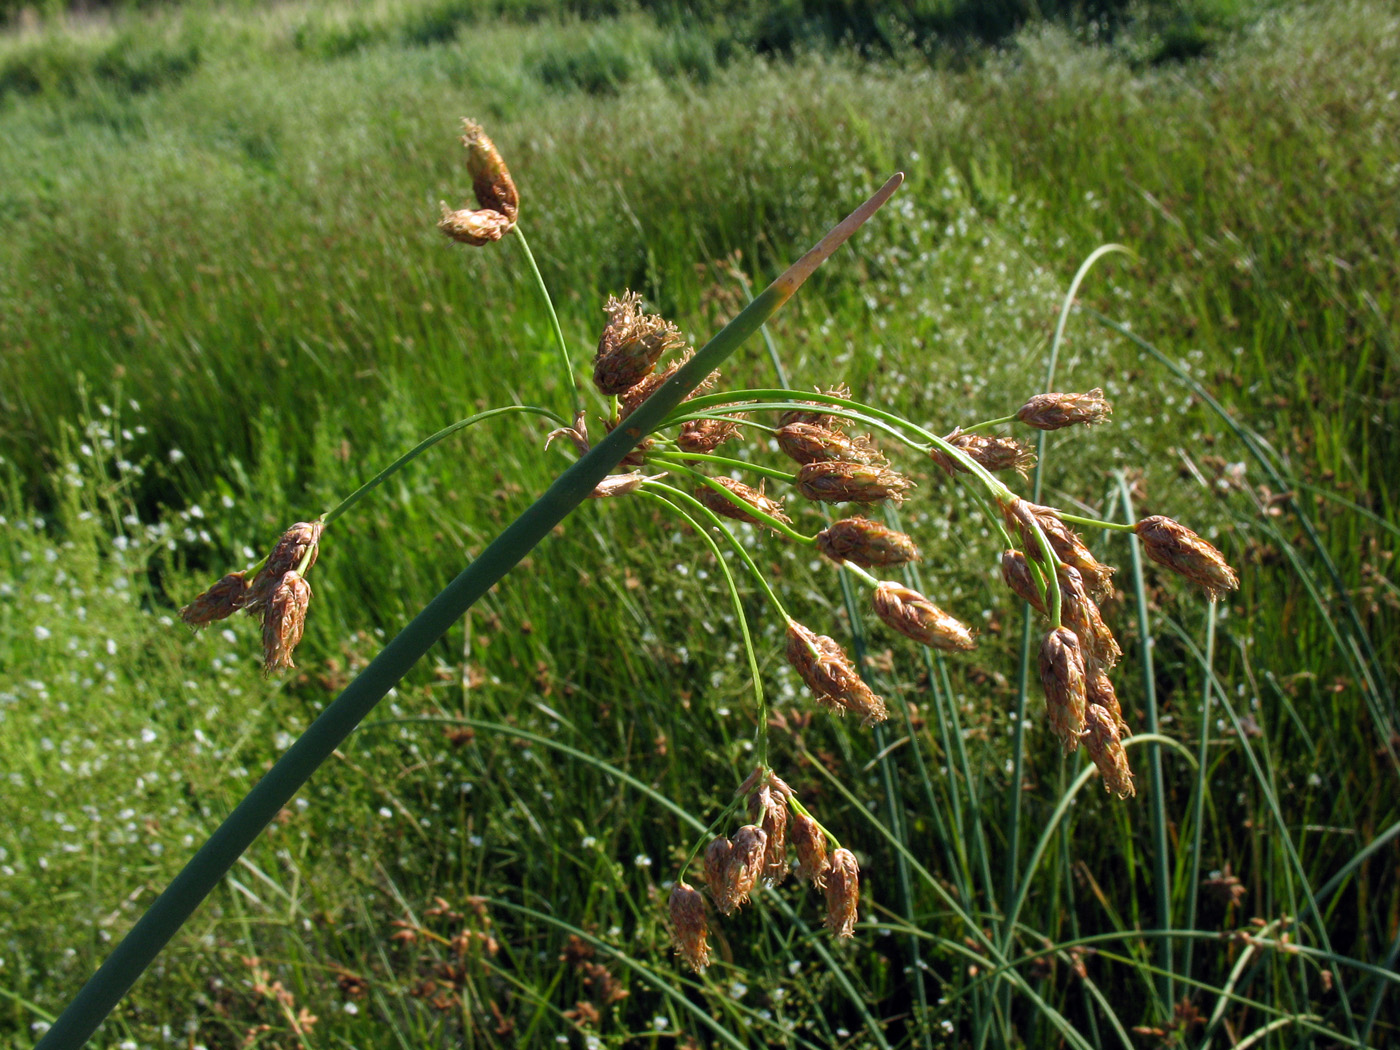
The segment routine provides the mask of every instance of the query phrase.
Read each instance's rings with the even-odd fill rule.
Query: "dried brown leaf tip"
[[[910,536],[863,517],[859,516],[836,521],[816,535],[816,546],[819,552],[836,562],[849,561],[866,568],[904,564],[919,559],[919,552]]]
[[[964,453],[976,463],[991,472],[1014,470],[1024,478],[1037,459],[1035,449],[1009,437],[962,433],[956,431],[944,440]],[[966,466],[934,445],[929,452],[930,459],[950,476],[968,472]]]
[[[212,622],[225,619],[243,607],[249,596],[250,588],[243,572],[234,572],[226,575],[180,610],[181,620],[196,630]]]
[[[508,169],[496,148],[481,126],[469,120],[464,120],[462,144],[467,149],[467,166],[479,208],[454,210],[443,204],[439,228],[452,239],[478,246],[497,241],[513,228],[518,216],[519,196]]]
[[[1095,425],[1106,421],[1112,410],[1111,404],[1104,398],[1102,389],[1097,388],[1085,393],[1048,393],[1034,396],[1027,401],[1015,415],[1020,422],[1037,429],[1049,431],[1079,424]]]
[[[264,611],[262,628],[264,657],[264,673],[269,676],[278,670],[294,668],[292,653],[302,637],[305,618],[312,591],[306,580],[297,571],[287,571],[273,589]]]
[[[802,422],[792,422],[780,428],[776,436],[779,447],[788,457],[800,464],[840,461],[871,465],[884,463],[885,459],[878,449],[872,445],[868,436],[849,436],[840,431]]]
[[[643,313],[640,308],[641,296],[629,291],[622,298],[610,297],[605,307],[609,320],[603,331],[594,360],[594,382],[601,393],[612,396],[624,394],[651,374],[657,362],[663,355],[684,345],[680,332],[675,326],[657,315]]]
[[[893,630],[921,644],[946,651],[964,651],[976,648],[975,636],[968,626],[941,609],[920,593],[891,581],[883,581],[877,587],[874,594],[874,609],[881,620]]]
[[[1106,789],[1122,799],[1135,795],[1133,777],[1121,740],[1119,723],[1109,711],[1097,704],[1088,704],[1086,711],[1086,731],[1084,735],[1085,747],[1100,773]]]
[[[853,854],[848,849],[838,848],[832,855],[824,889],[827,906],[826,925],[838,939],[852,937],[857,917],[859,898],[859,866]]]
[[[801,881],[809,882],[817,889],[824,889],[827,875],[831,868],[831,862],[828,856],[826,835],[814,818],[804,813],[797,813],[792,816],[791,839],[798,858],[796,874]]]
[[[738,498],[738,504],[705,483],[696,488],[696,498],[716,515],[757,525],[767,524],[744,508],[745,506],[763,513],[785,524],[791,520],[784,512],[783,504],[766,496],[761,489],[755,489],[726,475],[710,479]]]
[[[682,881],[676,883],[669,897],[669,911],[672,927],[672,933],[677,953],[683,958],[693,971],[699,972],[711,962],[708,944],[708,925],[706,920],[704,900],[700,892]]]
[[[801,423],[827,430],[833,430],[845,424],[845,418],[831,415],[830,406],[817,402],[797,402],[802,407],[785,411],[779,417],[779,426],[783,427],[796,423]],[[817,392],[826,396],[846,399],[850,399],[850,389],[844,384],[840,384],[833,388],[824,391],[818,388]]]
[[[840,461],[811,462],[802,466],[796,477],[796,487],[805,498],[828,503],[855,503],[870,504],[891,500],[901,503],[905,498],[905,492],[914,486],[909,479],[883,466]]]
[[[1150,516],[1135,523],[1134,530],[1150,558],[1204,588],[1212,599],[1221,598],[1226,592],[1239,588],[1238,578],[1219,550],[1191,530],[1172,519],[1162,516]]]
[[[839,644],[829,637],[818,635],[796,621],[788,620],[786,657],[814,695],[819,703],[839,713],[850,712],[861,717],[864,724],[882,722],[889,716],[884,701],[872,691],[860,677],[849,658]]]
[[[1046,696],[1049,726],[1066,753],[1076,750],[1086,727],[1086,668],[1078,638],[1068,628],[1060,627],[1046,635],[1039,652],[1039,673]]]

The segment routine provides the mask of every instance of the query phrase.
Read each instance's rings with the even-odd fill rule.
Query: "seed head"
[[[1061,616],[1063,624],[1079,638],[1087,664],[1110,668],[1116,665],[1123,653],[1104,620],[1097,604],[1088,594],[1081,574],[1073,567],[1062,563],[1057,568],[1061,592]]]
[[[851,502],[869,504],[891,499],[898,503],[904,500],[904,493],[914,485],[909,479],[883,466],[853,463],[842,461],[827,461],[804,464],[798,472],[796,482],[799,492],[808,499],[832,503]]]
[[[253,579],[248,597],[243,606],[246,611],[253,613],[265,608],[274,591],[281,583],[285,574],[294,570],[305,573],[314,565],[318,554],[318,543],[324,527],[322,521],[296,523],[283,533],[261,569]],[[308,560],[302,565],[303,558]]]
[[[1134,530],[1149,557],[1204,588],[1212,599],[1217,599],[1227,592],[1238,588],[1238,578],[1219,550],[1191,530],[1172,519],[1162,516],[1151,516],[1136,522]]]
[[[1088,704],[1086,714],[1087,729],[1084,735],[1085,747],[1100,773],[1106,789],[1122,799],[1135,795],[1133,776],[1122,745],[1118,723],[1110,712],[1097,704]]]
[[[1068,628],[1060,627],[1046,635],[1039,652],[1039,673],[1047,701],[1048,723],[1066,753],[1076,750],[1085,730],[1086,710],[1086,676],[1084,660],[1078,639]]]
[[[481,126],[468,119],[463,121],[462,145],[467,149],[467,169],[473,181],[473,189],[480,208],[500,213],[513,225],[517,219],[519,196],[508,169],[496,148]]]
[[[1086,699],[1089,706],[1097,705],[1109,714],[1121,737],[1131,736],[1131,729],[1124,719],[1120,703],[1111,679],[1102,667],[1091,664],[1086,664]]]
[[[692,970],[698,973],[709,963],[708,929],[703,898],[699,892],[683,881],[678,881],[672,890],[669,900],[669,910],[675,948]]]
[[[832,855],[824,890],[827,906],[826,926],[839,938],[848,938],[853,936],[859,900],[859,866],[853,854],[844,848],[838,848]]]
[[[735,416],[727,416],[722,418],[711,418],[687,421],[682,427],[676,439],[678,447],[683,451],[698,454],[710,453],[721,444],[739,432],[739,418]]]
[[[609,320],[601,336],[594,362],[594,383],[604,395],[621,395],[651,374],[657,361],[666,353],[684,345],[678,328],[659,316],[640,313],[640,295],[629,292],[620,299],[611,296],[605,307]]]
[[[846,424],[844,418],[830,415],[830,406],[817,402],[798,402],[808,410],[794,409],[783,412],[779,417],[780,428],[795,423],[804,423],[829,431]],[[823,391],[818,388],[818,393],[844,399],[850,399],[850,389],[843,383],[831,389]]]
[[[863,517],[858,516],[834,522],[816,535],[816,547],[822,554],[836,562],[849,561],[864,567],[891,566],[918,560],[919,551],[909,536]]]
[[[269,676],[279,669],[293,669],[292,652],[302,637],[305,618],[311,595],[310,586],[297,571],[287,571],[274,589],[264,611],[262,629],[264,657],[264,674]]]
[[[874,608],[880,619],[892,629],[919,643],[945,651],[964,651],[974,649],[976,644],[972,629],[942,610],[920,593],[891,581],[884,581],[877,586],[874,596]]]
[[[226,575],[180,610],[182,620],[197,631],[200,627],[212,622],[226,618],[242,608],[249,595],[249,585],[243,572],[234,572]]]
[[[749,797],[748,808],[749,819],[758,824],[766,835],[766,841],[761,876],[767,886],[781,883],[787,874],[787,860],[786,856],[789,813],[787,798],[780,789],[765,782]]]
[[[1105,601],[1112,593],[1112,577],[1114,569],[1098,561],[1073,531],[1066,525],[1053,508],[1039,506],[1020,499],[1015,499],[1002,506],[1008,523],[1018,528],[1027,556],[1038,561],[1043,559],[1032,523],[1036,523],[1044,533],[1054,553],[1059,560],[1077,569],[1082,576],[1088,593],[1096,601]]]
[[[438,228],[451,239],[474,246],[480,246],[500,240],[515,224],[502,213],[487,209],[465,209],[453,210],[444,202],[440,202],[441,212]]]
[[[944,439],[963,452],[986,470],[996,472],[1012,469],[1024,478],[1037,457],[1033,448],[1009,437],[974,434],[955,431]],[[950,476],[968,472],[962,464],[936,447],[930,448],[929,457]]]
[[[1036,590],[1029,563],[1020,550],[1009,549],[1003,552],[1001,563],[1002,576],[1009,589],[1043,615],[1047,613],[1043,598]]]
[[[642,380],[619,395],[619,415],[623,420],[632,413],[694,356],[694,351],[687,348],[674,360],[648,375]],[[687,401],[699,394],[707,391],[716,385],[720,377],[720,371],[714,370],[682,399]]]
[[[852,712],[862,717],[862,725],[883,722],[889,716],[885,704],[859,676],[849,658],[839,644],[829,637],[817,635],[796,621],[788,620],[786,657],[812,692],[819,703],[838,713]]]
[[[777,431],[777,442],[782,451],[799,464],[819,462],[842,461],[871,465],[885,463],[883,455],[872,445],[868,436],[848,436],[840,431],[802,422],[792,422]]]
[[[1102,389],[1096,388],[1086,393],[1049,393],[1037,395],[1029,399],[1017,413],[1016,418],[1023,423],[1040,430],[1054,430],[1077,424],[1093,425],[1106,421],[1113,408],[1104,398]]]
[[[784,512],[783,504],[766,496],[761,489],[757,490],[726,476],[719,476],[712,479],[734,495],[743,503],[784,523],[791,522]],[[717,515],[754,524],[766,524],[708,485],[702,484],[696,490],[696,498]]]
[[[817,821],[807,814],[797,813],[792,816],[791,838],[798,858],[796,873],[800,880],[810,882],[816,889],[824,889],[831,864],[827,851],[826,837]]]
[[[728,915],[738,906],[738,900],[731,900],[726,896],[725,881],[733,846],[729,839],[721,836],[714,839],[707,848],[704,859],[704,878],[716,905],[723,914]]]
[[[764,871],[767,846],[767,834],[761,827],[750,824],[742,827],[736,832],[723,874],[722,891],[723,902],[718,902],[721,911],[728,914],[748,899]]]

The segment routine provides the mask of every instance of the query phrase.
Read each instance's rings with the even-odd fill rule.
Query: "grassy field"
[[[853,941],[831,940],[819,896],[787,882],[715,927],[715,964],[696,977],[671,952],[663,907],[677,871],[753,765],[754,695],[738,622],[713,554],[695,533],[642,498],[586,503],[444,639],[262,836],[93,1040],[100,1047],[586,1047],[1383,1046],[1400,1044],[1396,579],[1400,245],[1400,16],[1378,0],[1257,8],[1181,4],[1189,18],[1027,25],[992,48],[943,50],[915,38],[866,54],[792,33],[789,48],[759,54],[741,4],[716,28],[635,12],[465,19],[458,4],[191,6],[10,28],[0,43],[0,812],[0,1045],[28,1046],[231,807],[388,638],[546,487],[573,455],[526,415],[484,423],[430,451],[326,533],[297,673],[262,679],[256,623],[241,617],[191,638],[177,609],[221,573],[257,560],[287,524],[319,515],[418,439],[478,410],[515,402],[571,409],[549,318],[518,239],[467,250],[437,233],[438,203],[471,195],[456,137],[462,115],[484,122],[521,186],[521,222],[584,377],[612,294],[634,288],[699,344],[894,170],[908,177],[893,201],[725,368],[725,388],[834,386],[941,433],[1011,412],[1045,384],[1053,344],[1056,389],[1105,389],[1113,422],[1046,435],[1040,501],[1113,520],[1168,513],[1208,536],[1241,572],[1242,588],[1216,607],[1106,534],[1093,549],[1121,569],[1106,614],[1128,653],[1114,678],[1131,724],[1138,797],[1114,800],[1047,733],[1034,667],[1035,624],[999,582],[1000,541],[978,506],[925,462],[890,452],[919,485],[897,519],[923,549],[919,587],[979,629],[977,652],[934,658],[873,625],[829,564],[760,532],[742,534],[794,617],[860,652],[894,717],[873,729],[815,710],[783,656],[783,623],[753,584],[739,577],[770,712],[772,766],[861,859],[864,901]],[[1081,262],[1105,243],[1126,245],[1090,269],[1057,343],[1061,304]],[[742,457],[778,463],[755,434]]]

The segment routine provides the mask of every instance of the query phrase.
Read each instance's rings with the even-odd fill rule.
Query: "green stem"
[[[1135,524],[1108,521],[1068,514],[1057,510],[1057,515],[1065,522],[1082,526],[1122,532],[1135,532]]]
[[[789,485],[795,484],[796,476],[771,467],[746,461],[710,454],[663,450],[649,455],[647,459],[664,459],[669,463],[684,464],[697,461],[711,463],[731,469],[738,469]]]
[[[578,385],[573,369],[570,354],[550,295],[523,232],[517,222],[513,231],[522,247],[532,272],[543,297],[552,325],[559,351],[570,386],[572,396],[573,414],[577,414],[582,408]]]
[[[892,195],[904,178],[898,174],[768,287],[625,421],[556,479],[554,483],[405,627],[323,712],[239,804],[137,922],[36,1045],[36,1050],[79,1050],[162,949],[263,830],[374,707],[470,607],[549,534],[648,433],[795,293],[802,283]]]
[[[461,430],[491,418],[512,413],[526,413],[540,415],[562,426],[566,426],[567,422],[550,410],[533,406],[514,405],[485,411],[458,421],[426,438],[362,485],[333,509],[322,516],[323,524],[328,525],[351,509],[370,492],[429,448]]]
[[[995,426],[1009,424],[1016,422],[1019,417],[1015,414],[1010,415],[980,422],[972,425],[959,428],[960,432],[964,434],[989,429]]]
[[[777,518],[748,503],[713,478],[678,463],[671,464],[672,471],[676,473],[685,473],[698,480],[727,499],[727,500],[771,529],[791,540],[810,546],[815,544],[815,537],[805,536]]]

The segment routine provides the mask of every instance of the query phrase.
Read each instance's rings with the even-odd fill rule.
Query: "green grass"
[[[1123,517],[1123,470],[1136,513],[1170,513],[1212,536],[1244,574],[1244,587],[1211,621],[1205,601],[1150,568],[1138,579],[1124,540],[1103,542],[1125,594],[1106,611],[1128,654],[1116,678],[1130,721],[1142,731],[1152,696],[1163,735],[1161,791],[1150,789],[1150,743],[1133,746],[1139,798],[1114,802],[1059,758],[1029,688],[1019,809],[1012,809],[1022,618],[993,575],[998,546],[968,501],[926,467],[900,519],[924,549],[920,586],[981,629],[982,648],[965,658],[929,660],[848,612],[836,578],[807,555],[758,538],[798,619],[892,658],[876,676],[897,715],[876,733],[813,713],[781,655],[781,625],[746,591],[766,689],[790,731],[774,731],[774,766],[863,859],[867,899],[853,946],[828,942],[816,898],[786,886],[721,926],[721,962],[696,981],[672,959],[661,922],[667,882],[745,772],[753,709],[737,627],[710,553],[648,503],[620,499],[583,506],[443,642],[258,843],[102,1031],[101,1046],[236,1045],[295,1045],[274,981],[318,1018],[309,1045],[587,1046],[714,1044],[896,1046],[1071,1044],[1053,1009],[1091,1045],[1155,1045],[1132,1026],[1163,1027],[1184,995],[1212,1025],[1190,1029],[1185,1045],[1227,1045],[1289,1015],[1255,1045],[1397,1040],[1393,967],[1400,899],[1389,846],[1364,850],[1396,827],[1395,638],[1397,209],[1399,22],[1383,3],[1278,9],[1213,41],[1207,61],[1152,66],[1153,27],[1100,44],[1042,25],[954,64],[905,52],[871,63],[834,48],[759,59],[649,16],[457,24],[447,6],[192,8],[13,34],[1,41],[0,453],[4,458],[0,707],[0,894],[0,1042],[27,1043],[253,781],[377,648],[569,462],[531,421],[496,420],[432,451],[327,534],[298,675],[264,683],[251,621],[188,637],[174,610],[227,567],[255,559],[286,523],[320,513],[425,433],[513,398],[567,409],[550,328],[516,243],[463,252],[433,231],[438,199],[464,200],[456,121],[483,120],[521,184],[523,221],[580,367],[587,368],[607,295],[632,286],[699,340],[743,305],[731,258],[759,286],[897,168],[910,176],[897,198],[769,327],[795,387],[837,383],[940,431],[1007,412],[1040,387],[1062,296],[1082,258],[1109,240],[1133,248],[1090,273],[1061,347],[1057,386],[1107,389],[1114,423],[1048,435],[1043,500]],[[725,371],[728,386],[772,386],[773,367],[756,342]],[[1246,892],[1234,905],[1203,880],[1228,866]],[[459,942],[394,939],[403,920]],[[1181,373],[1091,312],[1128,326]],[[1024,889],[1018,928],[1004,917]]]

